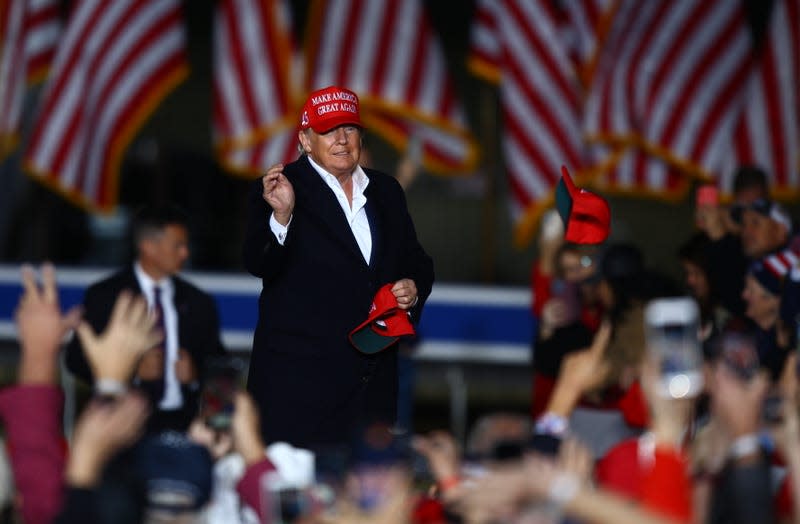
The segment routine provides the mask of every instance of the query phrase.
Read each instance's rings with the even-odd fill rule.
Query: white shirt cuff
[[[285,226],[279,223],[275,218],[274,211],[270,216],[269,222],[270,228],[280,244],[280,245],[284,245],[285,240],[288,232],[288,228],[291,223],[292,217],[290,217],[289,222]]]

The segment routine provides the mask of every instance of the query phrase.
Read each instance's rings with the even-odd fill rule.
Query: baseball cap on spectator
[[[401,336],[414,335],[415,331],[406,311],[399,308],[396,298],[392,292],[393,282],[381,287],[374,297],[368,317],[365,321],[351,331],[349,337],[352,344],[360,351],[367,354],[376,353],[394,344]]]
[[[752,275],[764,289],[773,296],[777,296],[781,295],[783,284],[784,276],[777,272],[765,262],[765,258],[752,262],[748,270],[748,274]]]
[[[598,195],[581,188],[575,186],[566,167],[562,165],[562,176],[557,185],[555,193],[556,207],[564,223],[565,231],[564,239],[569,242],[581,244],[598,244],[606,240],[610,231],[610,212],[608,204],[605,199]]]
[[[355,439],[353,443],[350,459],[353,468],[407,463],[410,456],[406,438],[394,434],[394,427],[387,422],[380,420],[374,420],[361,424],[355,433]]]
[[[304,130],[310,128],[321,134],[343,125],[351,125],[363,127],[360,117],[358,96],[354,92],[342,87],[330,86],[311,92],[302,108],[300,128]]]
[[[785,209],[779,204],[771,200],[763,199],[758,199],[748,204],[738,204],[733,206],[731,210],[731,216],[735,222],[741,224],[743,215],[745,210],[752,210],[768,218],[785,227],[787,231],[792,231],[792,223],[791,218]]]
[[[146,503],[148,508],[173,513],[192,512],[201,508],[209,499],[211,494],[213,461],[206,448],[189,440],[185,434],[173,431],[169,431],[145,438],[136,449],[135,464],[138,473],[144,484],[146,492]]]

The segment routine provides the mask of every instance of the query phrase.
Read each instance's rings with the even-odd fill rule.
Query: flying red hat
[[[562,176],[556,187],[555,193],[556,207],[565,225],[565,241],[580,244],[596,244],[604,242],[608,237],[610,230],[610,210],[607,201],[599,195],[575,186],[566,167],[562,165]]]

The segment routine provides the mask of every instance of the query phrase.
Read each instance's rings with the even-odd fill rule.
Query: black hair
[[[691,263],[702,269],[704,273],[708,274],[709,264],[708,250],[710,249],[710,239],[704,232],[697,232],[691,236],[688,240],[681,245],[678,250],[678,258],[682,261],[686,261]]]
[[[745,189],[756,188],[761,189],[766,199],[769,194],[769,185],[767,173],[758,166],[750,165],[745,165],[737,168],[734,175],[733,188],[733,193],[737,194]]]
[[[615,244],[608,247],[602,257],[600,264],[600,277],[607,282],[613,293],[614,303],[609,312],[610,317],[613,323],[619,323],[636,302],[645,302],[653,298],[677,296],[681,294],[680,288],[673,279],[662,273],[646,268],[643,253],[638,247],[632,244]]]
[[[139,208],[134,215],[131,222],[130,233],[130,239],[133,246],[133,251],[136,252],[139,244],[143,239],[162,232],[167,226],[174,225],[182,226],[188,230],[188,216],[185,211],[177,205],[171,204],[162,204],[160,205],[145,205]]]

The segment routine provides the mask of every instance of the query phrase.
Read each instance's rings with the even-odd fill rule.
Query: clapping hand
[[[84,321],[78,327],[77,332],[96,380],[107,379],[123,383],[127,383],[137,362],[146,351],[162,341],[164,334],[155,329],[156,319],[154,315],[148,313],[147,304],[143,298],[133,296],[129,291],[123,291],[119,296],[114,306],[108,326],[102,334],[97,335],[89,324]]]

